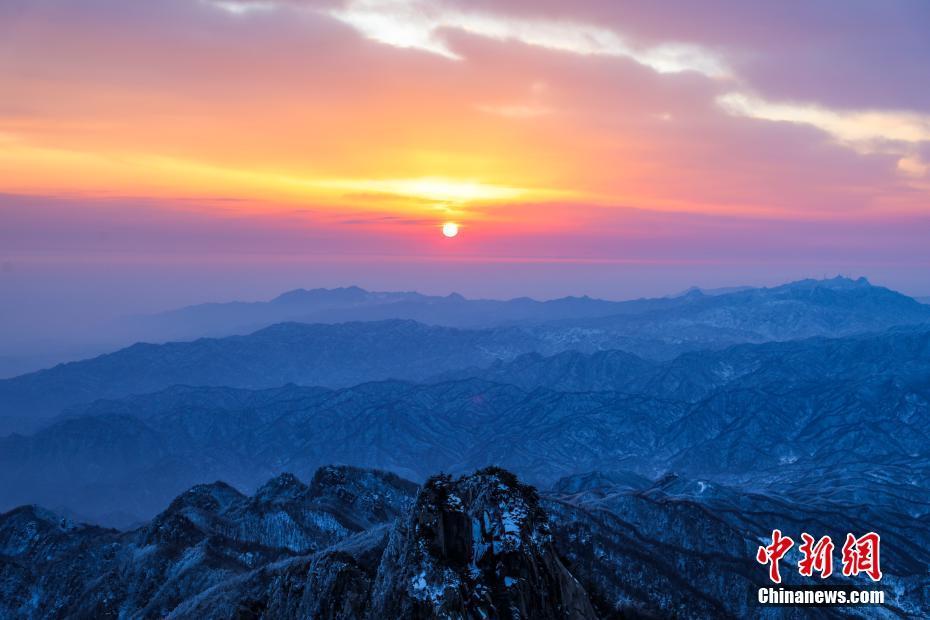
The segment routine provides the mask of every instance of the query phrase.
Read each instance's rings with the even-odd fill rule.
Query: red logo
[[[769,575],[771,580],[775,583],[781,583],[781,578],[779,570],[779,561],[795,543],[790,537],[783,537],[780,530],[776,529],[772,531],[772,543],[768,546],[760,546],[757,551],[756,559],[761,565],[769,564]]]
[[[848,533],[842,549],[842,575],[849,577],[864,573],[876,582],[882,579],[882,572],[880,566],[880,536],[874,532],[870,532],[858,538],[853,533]],[[817,572],[822,580],[833,575],[833,554],[835,546],[830,536],[823,536],[818,540],[806,532],[801,534],[801,543],[798,548],[801,557],[797,564],[799,574],[810,578]],[[758,563],[769,566],[769,579],[775,583],[782,583],[779,563],[794,545],[794,540],[788,536],[784,536],[780,530],[773,529],[771,544],[758,547],[756,558]]]
[[[859,538],[849,532],[842,550],[843,574],[847,576],[854,576],[862,572],[866,574],[874,581],[879,581],[882,577],[880,566],[880,536],[874,532],[870,532]]]
[[[832,554],[835,547],[830,536],[823,536],[815,545],[813,536],[803,532],[801,536],[803,541],[799,548],[803,558],[798,563],[800,575],[811,577],[814,571],[819,572],[822,579],[830,576],[833,571],[833,559]]]

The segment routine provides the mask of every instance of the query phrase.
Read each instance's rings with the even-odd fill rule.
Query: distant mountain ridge
[[[926,307],[913,299],[886,288],[871,285],[864,277],[856,280],[839,277],[828,280],[803,280],[771,288],[750,289],[710,296],[695,292],[677,298],[680,302],[669,307],[633,316],[614,316],[580,320],[573,324],[577,327],[603,329],[620,333],[653,334],[657,338],[684,338],[693,333],[699,336],[701,331],[715,330],[725,337],[727,333],[746,342],[796,339],[814,336],[841,336],[871,331],[879,331],[895,325],[923,323],[929,321]]]
[[[498,361],[488,367],[463,369],[437,375],[434,380],[457,380],[473,378],[518,386],[527,390],[542,388],[573,392],[612,391],[641,394],[692,402],[699,400],[721,387],[736,381],[757,384],[805,384],[827,380],[866,381],[885,374],[899,378],[930,371],[930,325],[895,328],[881,334],[866,334],[841,338],[813,338],[798,340],[735,345],[723,350],[689,352],[664,362],[646,360],[626,352],[609,350],[590,353],[567,351],[548,356],[537,353],[523,354],[510,361]]]
[[[216,337],[249,333],[275,323],[286,322],[317,323],[335,323],[400,319],[413,320],[427,324],[464,328],[483,328],[530,321],[543,322],[556,319],[601,316],[619,312],[630,302],[618,302],[582,297],[567,297],[545,301],[539,301],[526,297],[507,300],[469,299],[455,293],[445,296],[426,295],[416,292],[371,292],[356,286],[328,289],[297,289],[286,292],[266,302],[235,302],[200,304],[158,314],[132,317],[125,320],[124,328],[149,341],[185,340],[208,336]]]
[[[624,351],[652,360],[667,360],[689,351],[722,349],[734,344],[789,340],[814,336],[835,337],[930,322],[930,306],[863,280],[836,279],[823,281],[807,280],[769,289],[752,289],[711,296],[695,292],[679,298],[605,303],[622,313],[477,329],[463,329],[396,319],[381,321],[328,324],[280,323],[247,335],[159,345],[138,344],[104,356],[0,381],[0,417],[11,420],[57,414],[69,406],[94,400],[155,391],[176,384],[269,388],[291,383],[339,388],[372,380],[395,379],[421,381],[442,373],[470,367],[480,368],[527,353],[549,355],[565,351]],[[487,303],[503,308],[512,303],[537,308],[566,308],[578,303],[585,308],[602,303],[581,297],[548,302],[520,301]],[[372,295],[360,289],[339,289],[337,298],[367,299]],[[308,292],[288,294],[282,303],[289,304],[305,296],[330,298],[331,293]],[[459,297],[447,303],[474,309]],[[416,293],[397,294],[420,299]],[[378,308],[395,307],[393,301]]]
[[[428,324],[472,329],[514,325],[533,325],[558,321],[573,322],[602,317],[621,317],[666,311],[689,306],[702,298],[729,297],[731,302],[744,303],[750,297],[756,300],[768,298],[785,302],[791,291],[803,291],[809,298],[812,291],[846,292],[870,290],[874,293],[892,292],[872,285],[864,278],[854,280],[838,276],[832,279],[799,281],[771,288],[733,287],[714,289],[691,288],[678,295],[652,299],[645,298],[626,301],[610,301],[586,297],[566,297],[545,301],[524,297],[507,300],[469,299],[454,293],[447,296],[424,295],[416,292],[371,292],[355,286],[331,289],[298,289],[284,293],[267,302],[235,302],[202,304],[154,315],[131,317],[121,327],[135,339],[156,342],[245,334],[279,322],[329,323],[407,319]],[[895,297],[885,295],[882,302],[891,305],[887,311],[901,311],[901,322],[914,321],[915,310],[904,302],[905,296],[895,293]]]
[[[585,332],[612,331],[616,346],[599,348],[621,348],[647,357],[667,359],[685,351],[743,342],[821,335],[839,336],[857,331],[881,329],[895,323],[927,321],[926,314],[909,307],[905,295],[885,296],[886,314],[878,307],[856,307],[854,288],[871,289],[875,295],[888,290],[870,285],[865,279],[836,278],[821,280],[804,280],[772,288],[730,287],[711,289],[691,288],[679,294],[659,298],[612,301],[581,296],[540,301],[525,297],[506,300],[469,299],[454,293],[443,297],[412,292],[370,292],[355,286],[330,289],[294,289],[267,301],[207,303],[150,315],[138,315],[87,326],[73,334],[61,334],[63,340],[46,342],[25,348],[22,342],[9,350],[0,352],[0,377],[9,378],[42,368],[43,362],[70,361],[86,358],[141,342],[153,344],[249,334],[278,323],[294,322],[327,324],[404,319],[437,326],[476,329],[503,327],[543,328],[562,332],[552,338],[566,339],[565,330],[572,327]],[[754,305],[767,304],[787,289],[813,286],[822,290],[845,290],[849,304],[846,313],[825,310],[823,300],[812,296],[792,308],[782,298],[779,308],[768,308],[773,312],[745,315],[752,320],[742,326],[732,319],[744,313],[735,294],[755,292]],[[710,298],[724,298],[717,303],[728,312],[696,314]],[[810,325],[790,322],[791,315],[809,313]],[[15,415],[0,410],[0,434],[3,430],[3,419]],[[853,314],[863,314],[863,326],[850,320]],[[602,324],[585,324],[596,319],[608,319]],[[680,308],[685,314],[662,314]],[[659,323],[647,320],[654,314]]]
[[[509,359],[519,353],[541,349],[544,344],[531,334],[516,329],[465,330],[425,325],[407,320],[386,321],[329,325],[290,323],[276,324],[249,335],[158,345],[140,343],[114,353],[0,381],[0,411],[19,412],[48,416],[72,404],[159,390],[177,384],[255,388],[269,388],[291,383],[337,387],[348,386],[375,379],[421,380],[441,370],[488,364],[497,359]]]

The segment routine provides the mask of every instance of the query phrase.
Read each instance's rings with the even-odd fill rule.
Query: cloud
[[[731,73],[723,59],[713,51],[697,45],[673,41],[647,46],[637,46],[616,31],[599,25],[572,20],[535,17],[514,17],[495,12],[468,10],[457,3],[420,0],[348,0],[344,5],[324,10],[328,15],[352,27],[366,38],[395,47],[421,50],[453,60],[461,60],[462,56],[450,46],[442,32],[453,30],[501,41],[513,41],[550,50],[582,55],[627,58],[661,73],[676,73],[692,71],[714,78],[726,77]],[[269,7],[270,3],[256,1],[210,0],[218,8],[240,14]],[[308,6],[316,11],[319,7],[284,2],[289,6]]]
[[[235,15],[247,15],[251,13],[270,11],[275,9],[276,5],[270,2],[252,1],[214,0],[210,0],[210,4],[215,7]]]
[[[429,178],[395,179],[331,179],[315,181],[309,184],[325,189],[362,193],[385,194],[421,199],[434,202],[460,204],[477,202],[515,200],[532,192],[524,188],[502,186],[473,181],[433,177]]]
[[[903,174],[912,177],[920,178],[926,176],[930,170],[930,162],[923,160],[919,154],[913,154],[901,158],[897,164],[897,169]]]
[[[621,33],[642,46],[656,45],[668,40],[684,42],[722,54],[732,72],[754,92],[769,100],[814,102],[829,108],[858,109],[930,109],[930,90],[926,86],[926,60],[930,55],[930,37],[926,36],[930,18],[930,4],[924,0],[785,2],[748,2],[744,0],[573,0],[466,0],[473,9],[502,12],[529,18],[542,15],[550,19],[594,23]]]
[[[866,145],[884,141],[915,143],[930,140],[930,116],[906,112],[884,111],[854,111],[834,110],[812,104],[778,103],[739,93],[732,92],[717,97],[717,103],[730,114],[772,121],[782,121],[812,125],[832,135],[842,142],[854,145]]]
[[[761,98],[736,92],[731,92],[716,97],[717,105],[731,115],[769,121],[784,122],[812,126],[832,136],[837,142],[862,154],[889,154],[899,156],[896,167],[899,172],[908,177],[923,177],[929,168],[916,151],[922,143],[930,142],[930,115],[904,111],[876,110],[853,111],[832,109],[813,104],[772,102]]]
[[[910,139],[915,123],[866,118],[867,137],[859,136],[854,112],[806,98],[772,98],[741,73],[730,79],[709,79],[701,72],[662,73],[647,64],[612,54],[613,46],[637,55],[680,40],[701,50],[724,50],[735,72],[746,69],[728,39],[701,37],[675,16],[648,33],[625,14],[593,14],[593,2],[565,3],[527,2],[523,11],[514,2],[346,3],[331,1],[247,2],[239,14],[205,0],[165,0],[157,6],[106,0],[89,0],[26,13],[8,41],[15,54],[0,57],[7,113],[0,115],[0,130],[14,139],[0,155],[0,189],[25,193],[150,194],[160,197],[222,193],[249,200],[242,210],[255,211],[262,200],[298,206],[307,201],[325,202],[327,208],[430,216],[439,204],[479,217],[469,202],[494,203],[480,215],[509,220],[514,200],[578,199],[602,206],[631,205],[645,210],[800,218],[819,213],[918,211],[927,201],[914,188],[930,155],[918,143],[887,139],[894,134]],[[331,13],[353,8],[383,15],[392,24],[411,11],[411,22],[460,59],[376,42]],[[578,207],[547,210],[546,225],[565,227],[577,217]],[[720,106],[730,91],[746,97],[741,113]],[[787,122],[766,122],[783,115],[780,101],[795,101]]]

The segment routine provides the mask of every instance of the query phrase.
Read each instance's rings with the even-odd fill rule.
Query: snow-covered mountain
[[[842,538],[846,532],[881,532],[888,604],[867,610],[869,617],[922,617],[929,607],[930,520],[930,306],[860,280],[801,281],[777,288],[704,293],[606,306],[575,300],[583,311],[553,318],[552,307],[521,301],[530,311],[504,325],[463,328],[400,319],[329,324],[279,323],[249,334],[158,345],[140,344],[103,356],[0,382],[0,416],[49,416],[40,431],[0,437],[0,514],[0,617],[226,618],[230,617],[421,618],[448,617],[764,617],[752,600],[766,576],[754,559],[756,545],[776,527]],[[415,295],[375,304],[366,292],[348,289],[335,296],[363,308],[430,304]],[[437,304],[475,313],[479,307],[455,297]],[[823,609],[792,608],[789,617],[823,617]],[[305,292],[277,302],[303,307]],[[831,617],[857,614],[854,608],[834,608]]]
[[[744,493],[702,481],[666,477],[654,482],[627,475],[594,473],[560,481],[551,491],[541,493],[503,469],[489,468],[456,479],[445,475],[430,477],[421,488],[382,472],[325,466],[306,487],[290,474],[270,480],[251,498],[222,483],[197,486],[180,495],[150,522],[126,532],[79,524],[41,508],[27,505],[0,516],[0,615],[6,618],[246,618],[497,618],[585,619],[625,617],[762,617],[768,612],[755,603],[756,588],[767,585],[767,571],[754,561],[755,547],[769,534],[774,520],[788,532],[809,531],[840,537],[844,531],[882,530],[885,606],[866,608],[870,618],[917,617],[928,605],[928,530],[920,519],[888,511],[873,513],[823,501],[795,503],[780,497]],[[836,574],[830,584],[871,587],[865,576],[847,578]],[[791,618],[824,617],[822,608],[792,608]],[[861,607],[831,608],[831,617],[860,617]],[[786,569],[785,584],[804,584],[804,578]],[[784,561],[796,562],[794,550]]]

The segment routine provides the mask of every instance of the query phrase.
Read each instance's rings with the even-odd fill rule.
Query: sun
[[[443,224],[442,228],[442,232],[444,236],[450,238],[454,237],[458,234],[459,230],[458,224],[452,222],[448,222]]]

